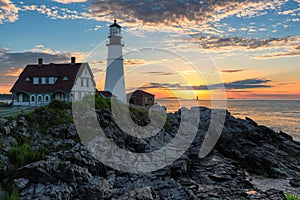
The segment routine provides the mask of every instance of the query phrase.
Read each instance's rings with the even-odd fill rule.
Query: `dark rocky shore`
[[[197,134],[191,146],[180,158],[170,165],[164,168],[153,172],[134,174],[118,171],[106,166],[93,157],[80,142],[74,125],[65,111],[51,108],[42,108],[27,116],[20,116],[15,119],[0,119],[0,142],[1,146],[0,169],[1,184],[0,199],[5,198],[12,194],[17,194],[20,199],[147,199],[208,199],[212,200],[223,199],[285,199],[285,193],[288,192],[300,195],[300,143],[293,141],[292,137],[282,132],[278,133],[273,131],[267,127],[259,125],[250,119],[237,119],[227,112],[224,128],[216,146],[205,158],[199,159],[198,154],[209,125],[211,109],[201,108],[201,118]],[[121,147],[137,152],[151,151],[169,140],[177,132],[181,118],[180,111],[168,115],[167,125],[159,133],[150,144],[149,139],[138,139],[130,138],[122,133],[113,122],[110,109],[103,108],[97,111],[100,123],[104,128],[107,136]],[[273,180],[267,188],[259,187],[256,183],[256,179],[265,180]],[[147,124],[147,119],[136,115],[135,120],[140,124]],[[287,180],[282,188],[275,187],[279,180]]]

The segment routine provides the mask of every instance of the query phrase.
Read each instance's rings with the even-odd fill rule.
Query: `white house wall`
[[[93,77],[91,73],[90,72],[86,66],[79,77],[78,75],[78,77],[72,89],[73,101],[77,101],[82,99],[85,95],[90,94],[94,94],[95,90],[95,86],[93,81]],[[83,78],[84,82],[83,80],[83,87],[81,83],[81,82]],[[88,87],[86,81],[88,78]]]

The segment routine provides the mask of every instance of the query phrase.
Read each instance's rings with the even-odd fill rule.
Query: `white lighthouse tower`
[[[110,31],[108,39],[107,47],[108,47],[107,63],[106,74],[105,87],[105,91],[109,91],[114,95],[118,98],[117,99],[125,103],[127,102],[124,78],[124,73],[123,60],[122,49],[124,45],[122,42],[121,30],[121,26],[116,23],[116,20],[114,20],[114,23],[109,27]]]

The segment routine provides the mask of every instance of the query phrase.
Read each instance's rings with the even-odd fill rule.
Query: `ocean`
[[[245,117],[249,117],[258,123],[258,124],[267,126],[272,129],[276,131],[282,131],[287,133],[291,135],[295,140],[300,141],[300,100],[226,100],[226,106],[229,112],[235,117],[244,119]],[[180,103],[176,100],[159,100],[158,98],[157,103],[166,107],[168,112],[172,112],[177,111],[180,107],[184,106],[188,108],[195,106],[197,106],[197,101],[193,100],[181,100]],[[199,106],[202,106],[211,108],[211,101],[200,100],[198,102]]]

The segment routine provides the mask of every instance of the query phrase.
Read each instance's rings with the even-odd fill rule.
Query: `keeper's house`
[[[95,92],[95,85],[93,74],[88,63],[75,63],[75,57],[71,57],[71,63],[57,64],[52,63],[48,64],[43,64],[43,59],[39,58],[37,63],[39,64],[27,65],[10,91],[13,96],[13,106],[41,106],[46,105],[53,100],[60,100],[70,102],[80,100],[86,95]]]

